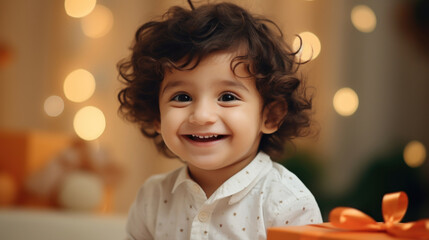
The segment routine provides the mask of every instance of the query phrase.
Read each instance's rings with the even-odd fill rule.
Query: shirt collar
[[[237,202],[243,198],[253,187],[257,183],[259,179],[265,176],[272,167],[272,162],[269,156],[263,152],[259,152],[256,156],[248,165],[225,182],[220,186],[210,198],[210,200],[215,201],[221,198],[232,196],[228,204],[233,204]],[[185,166],[180,170],[172,190],[173,194],[179,186],[187,182],[191,183],[195,183],[190,177],[188,172],[188,168]]]
[[[225,182],[215,193],[215,198],[218,199],[225,197],[231,196],[231,199],[229,200],[229,204],[233,204],[237,202],[243,198],[257,183],[260,179],[266,175],[272,167],[272,162],[269,156],[263,152],[259,152],[255,158],[248,165]]]
[[[195,182],[190,178],[187,167],[185,164],[185,166],[181,168],[176,179],[176,180],[172,189],[172,193],[174,194],[174,193],[178,187],[186,182],[193,183]]]

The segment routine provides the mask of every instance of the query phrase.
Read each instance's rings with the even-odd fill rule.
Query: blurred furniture
[[[0,205],[13,205],[17,203],[21,203],[25,200],[27,200],[23,194],[24,183],[28,176],[30,176],[41,169],[43,167],[51,160],[53,156],[71,144],[73,138],[64,134],[43,132],[39,131],[18,131],[4,130],[0,129],[0,173],[4,182],[4,178],[8,178],[8,185],[10,189],[6,192],[1,192],[0,199],[6,198],[4,195],[11,195],[2,201]]]
[[[21,240],[55,240],[59,239],[64,240],[125,240],[125,228],[126,216],[104,215],[100,215],[85,213],[81,213],[62,211],[57,211],[13,209],[0,209],[0,239]]]

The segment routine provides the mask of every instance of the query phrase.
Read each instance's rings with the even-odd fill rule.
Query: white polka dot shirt
[[[266,229],[273,226],[314,224],[322,222],[320,211],[312,194],[296,176],[281,165],[271,161],[270,157],[261,151],[246,167],[229,179],[222,185],[207,199],[205,194],[201,187],[189,177],[186,167],[179,168],[171,173],[152,176],[142,186],[130,210],[127,225],[128,238],[134,240],[163,239],[211,239],[215,240],[224,239],[266,239]]]

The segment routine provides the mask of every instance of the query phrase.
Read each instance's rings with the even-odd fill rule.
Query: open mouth
[[[188,138],[193,141],[200,142],[209,142],[219,140],[225,137],[225,135],[206,135],[202,136],[198,135],[187,135]]]

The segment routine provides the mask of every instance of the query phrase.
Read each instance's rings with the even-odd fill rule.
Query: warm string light
[[[86,16],[92,12],[96,5],[96,0],[65,0],[64,3],[64,7],[66,12],[70,17],[77,18],[81,18]]]
[[[420,142],[418,141],[411,141],[405,146],[403,154],[404,160],[406,164],[410,167],[418,167],[422,165],[425,162],[426,158],[426,149],[424,145]]]
[[[375,29],[376,25],[376,16],[372,9],[365,5],[358,5],[353,8],[351,12],[351,19],[352,23],[356,29],[362,32],[367,33],[371,32]]]
[[[79,137],[85,140],[89,141],[94,140],[101,136],[105,129],[106,123],[105,116],[101,110],[93,106],[86,106],[78,111],[74,117],[73,126],[76,133]]]
[[[113,14],[110,9],[102,5],[97,4],[94,10],[88,15],[81,20],[81,24],[82,30],[87,37],[94,38],[99,38],[107,34],[111,29],[113,25],[114,20],[113,18]]]
[[[67,99],[73,102],[82,102],[87,100],[93,95],[96,86],[95,79],[92,74],[88,71],[84,69],[77,69],[69,74],[66,78],[63,85],[64,93]]]
[[[350,116],[354,114],[358,107],[359,103],[358,95],[356,93],[353,89],[349,88],[342,88],[335,93],[333,100],[333,105],[336,112],[342,116]]]
[[[303,32],[299,34],[299,37],[296,37],[294,41],[292,46],[294,52],[298,52],[296,56],[300,62],[304,62],[316,59],[319,54],[320,54],[321,48],[321,44],[319,39],[314,33],[310,32]]]
[[[54,95],[47,98],[44,103],[44,110],[47,115],[51,117],[56,117],[60,115],[63,112],[64,108],[64,102],[62,98],[58,96]]]

